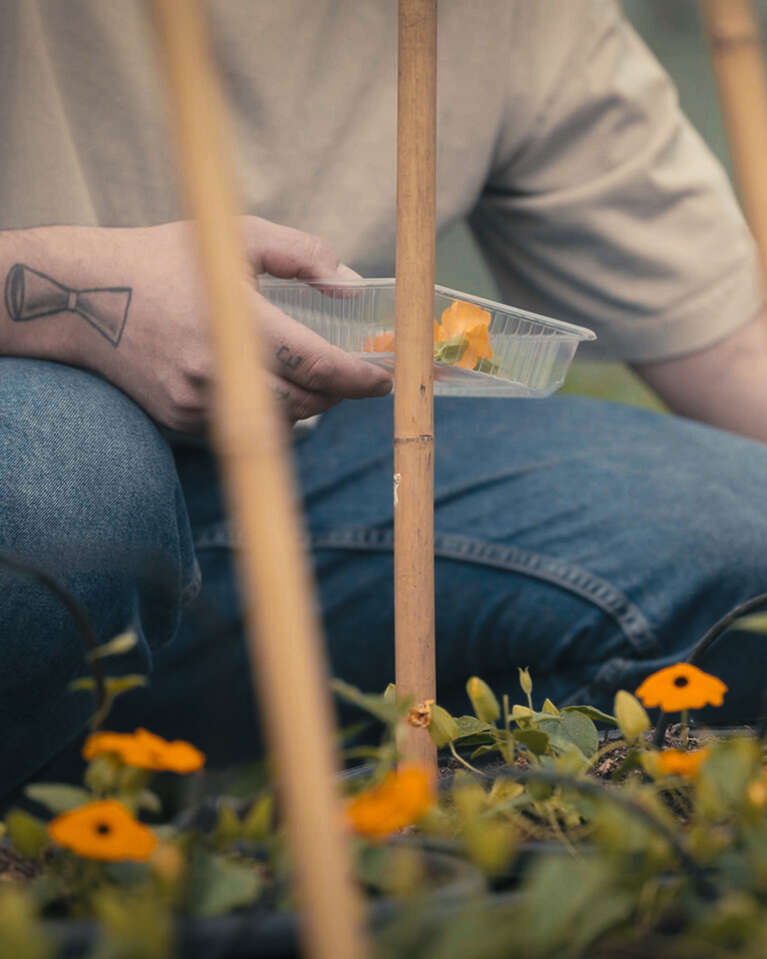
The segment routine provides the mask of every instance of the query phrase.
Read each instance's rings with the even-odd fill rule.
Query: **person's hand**
[[[101,248],[89,259],[90,286],[130,286],[131,296],[123,331],[116,346],[83,323],[78,333],[77,362],[95,370],[129,394],[160,423],[173,430],[191,432],[202,430],[208,422],[213,372],[205,312],[205,299],[198,273],[192,223],[176,222],[155,227],[93,231],[100,234]],[[356,276],[321,239],[256,217],[241,217],[247,263],[242,271],[248,299],[258,313],[270,370],[267,374],[276,397],[290,422],[322,412],[344,398],[380,397],[390,391],[392,383],[389,373],[341,351],[273,306],[256,292],[253,277],[262,272],[285,278],[348,280]]]

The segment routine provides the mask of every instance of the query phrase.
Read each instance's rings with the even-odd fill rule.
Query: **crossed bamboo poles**
[[[215,366],[228,372],[215,383],[214,434],[230,505],[243,540],[239,566],[253,673],[278,771],[303,917],[302,938],[306,954],[317,959],[362,959],[370,955],[334,786],[336,766],[332,717],[319,629],[313,610],[310,582],[294,508],[294,489],[284,435],[265,383],[249,361],[260,346],[241,283],[242,250],[234,229],[236,206],[228,160],[230,141],[220,89],[210,58],[198,0],[154,0],[166,65],[188,205],[197,220],[201,266],[207,290]],[[433,415],[432,336],[435,235],[436,0],[399,0],[397,248],[394,470],[395,534],[395,643],[397,691],[418,704],[434,698]],[[767,150],[767,95],[758,32],[749,0],[704,0],[705,13],[741,197],[767,269],[767,178],[761,173]],[[400,744],[405,756],[435,768],[435,752],[425,729],[405,726]]]

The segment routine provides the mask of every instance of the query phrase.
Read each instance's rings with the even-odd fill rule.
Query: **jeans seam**
[[[435,555],[439,558],[457,561],[469,561],[490,567],[524,574],[553,584],[591,602],[600,609],[617,624],[636,653],[646,655],[659,650],[659,643],[651,626],[642,612],[628,597],[604,579],[573,563],[512,546],[457,534],[435,532]],[[363,527],[343,527],[310,532],[311,548],[389,552],[393,549],[393,530],[389,528]]]
[[[643,656],[657,652],[660,646],[652,627],[640,609],[623,593],[607,581],[574,563],[504,544],[458,534],[436,531],[435,536],[435,555],[439,558],[461,562],[474,562],[488,567],[520,573],[555,585],[591,602],[617,624],[634,651]],[[310,531],[307,546],[316,549],[374,552],[392,552],[394,536],[392,527],[344,526]],[[195,533],[195,548],[227,548],[235,544],[227,523],[215,523]]]

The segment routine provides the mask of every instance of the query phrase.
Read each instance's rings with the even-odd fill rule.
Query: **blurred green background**
[[[727,145],[718,105],[715,83],[702,23],[699,0],[624,0],[623,5],[626,14],[669,73],[677,87],[681,103],[687,115],[721,161],[729,168]],[[437,282],[450,287],[498,300],[498,291],[472,236],[463,224],[458,224],[440,237],[437,249]],[[635,404],[661,408],[660,403],[623,364],[601,363],[575,360],[563,391],[614,399]],[[763,30],[767,30],[767,0],[758,0],[755,4],[761,17]]]

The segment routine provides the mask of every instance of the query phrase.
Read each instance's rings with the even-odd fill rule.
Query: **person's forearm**
[[[117,262],[110,239],[120,232],[87,227],[57,226],[0,232],[0,355],[51,359],[83,366],[97,367],[99,352],[117,347],[128,317],[131,295],[131,283],[125,263]]]
[[[127,393],[160,423],[175,430],[198,431],[209,422],[213,366],[207,331],[206,304],[197,268],[194,225],[186,221],[150,227],[120,228],[59,227],[0,232],[0,355],[54,360],[91,369]],[[388,373],[340,350],[260,297],[248,276],[266,271],[282,277],[347,281],[350,273],[329,247],[317,238],[253,216],[239,218],[245,254],[241,274],[253,315],[259,317],[269,369],[264,373],[289,421],[316,414],[344,398],[382,395],[392,388]]]
[[[637,365],[635,370],[674,412],[737,433],[767,442],[767,318],[759,316],[722,341],[709,348],[683,357],[656,363]]]

